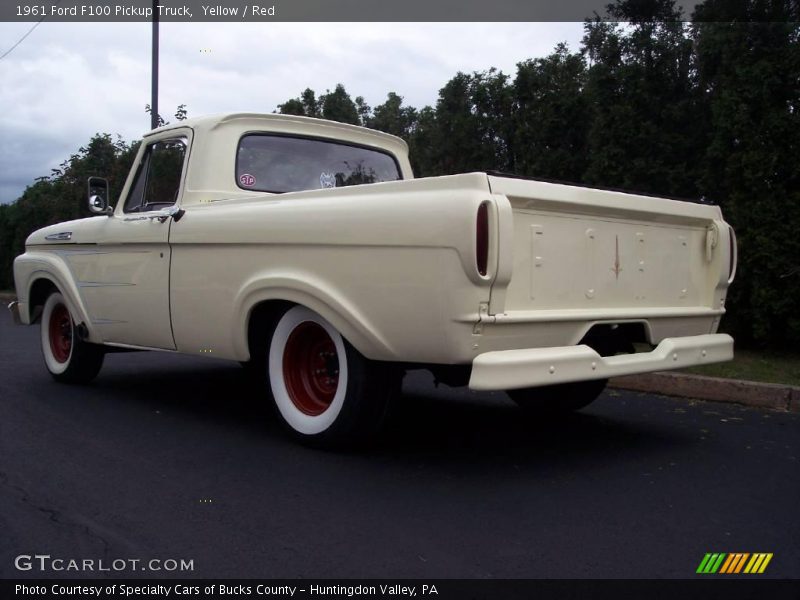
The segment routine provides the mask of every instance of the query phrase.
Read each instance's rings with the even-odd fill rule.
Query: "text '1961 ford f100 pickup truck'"
[[[505,390],[520,406],[549,411],[580,409],[600,394],[608,377],[731,360],[734,340],[717,331],[736,264],[735,236],[716,206],[481,173],[414,179],[403,140],[360,127],[295,116],[233,114],[182,121],[146,133],[116,207],[110,207],[105,179],[90,178],[90,209],[99,216],[48,226],[31,234],[13,267],[18,301],[11,306],[17,320],[28,325],[41,320],[41,344],[47,369],[60,382],[87,382],[96,376],[108,351],[148,349],[240,360],[263,378],[264,391],[289,431],[303,441],[326,445],[359,439],[376,430],[406,369],[427,368],[442,382],[482,390]]]

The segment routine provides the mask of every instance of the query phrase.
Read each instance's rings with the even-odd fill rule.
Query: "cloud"
[[[494,66],[513,76],[519,61],[548,54],[558,42],[566,41],[576,49],[583,32],[579,23],[164,23],[160,27],[160,111],[169,121],[178,104],[186,104],[190,115],[238,111],[272,112],[278,105],[309,87],[321,94],[342,82],[352,96],[362,95],[371,106],[382,103],[389,90],[402,95],[407,104],[419,107],[435,103],[438,91],[457,71],[482,71]],[[149,116],[144,113],[144,105],[150,102],[150,23],[55,23],[45,22],[0,64],[0,202],[12,201],[37,177],[45,175],[98,132],[118,133],[130,142],[149,128]],[[30,25],[26,23],[0,23],[0,52],[22,36]]]

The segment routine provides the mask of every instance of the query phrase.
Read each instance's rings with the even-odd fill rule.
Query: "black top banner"
[[[271,21],[294,22],[562,22],[581,22],[596,15],[605,18],[610,0],[409,0],[396,1],[374,0],[233,0],[99,0],[4,0],[0,5],[0,21],[37,21],[42,19],[65,22],[121,22],[150,21],[155,16],[163,22],[267,22]],[[676,4],[682,11],[682,18],[689,20],[698,0],[678,0]]]

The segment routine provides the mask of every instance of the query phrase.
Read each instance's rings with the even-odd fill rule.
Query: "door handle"
[[[161,210],[156,213],[149,215],[145,215],[134,217],[128,217],[124,218],[124,221],[136,221],[153,220],[157,219],[161,223],[163,223],[172,216],[176,222],[182,217],[185,212],[186,211],[176,206],[172,206]]]

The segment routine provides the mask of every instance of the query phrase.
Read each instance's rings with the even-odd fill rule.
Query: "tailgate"
[[[490,186],[498,201],[500,236],[512,235],[512,244],[500,244],[499,261],[511,261],[510,279],[498,278],[493,288],[490,314],[515,313],[527,311],[579,311],[607,315],[648,312],[653,308],[656,312],[681,314],[699,309],[721,309],[725,298],[719,294],[727,287],[730,263],[729,230],[716,206],[535,181],[489,176]]]

